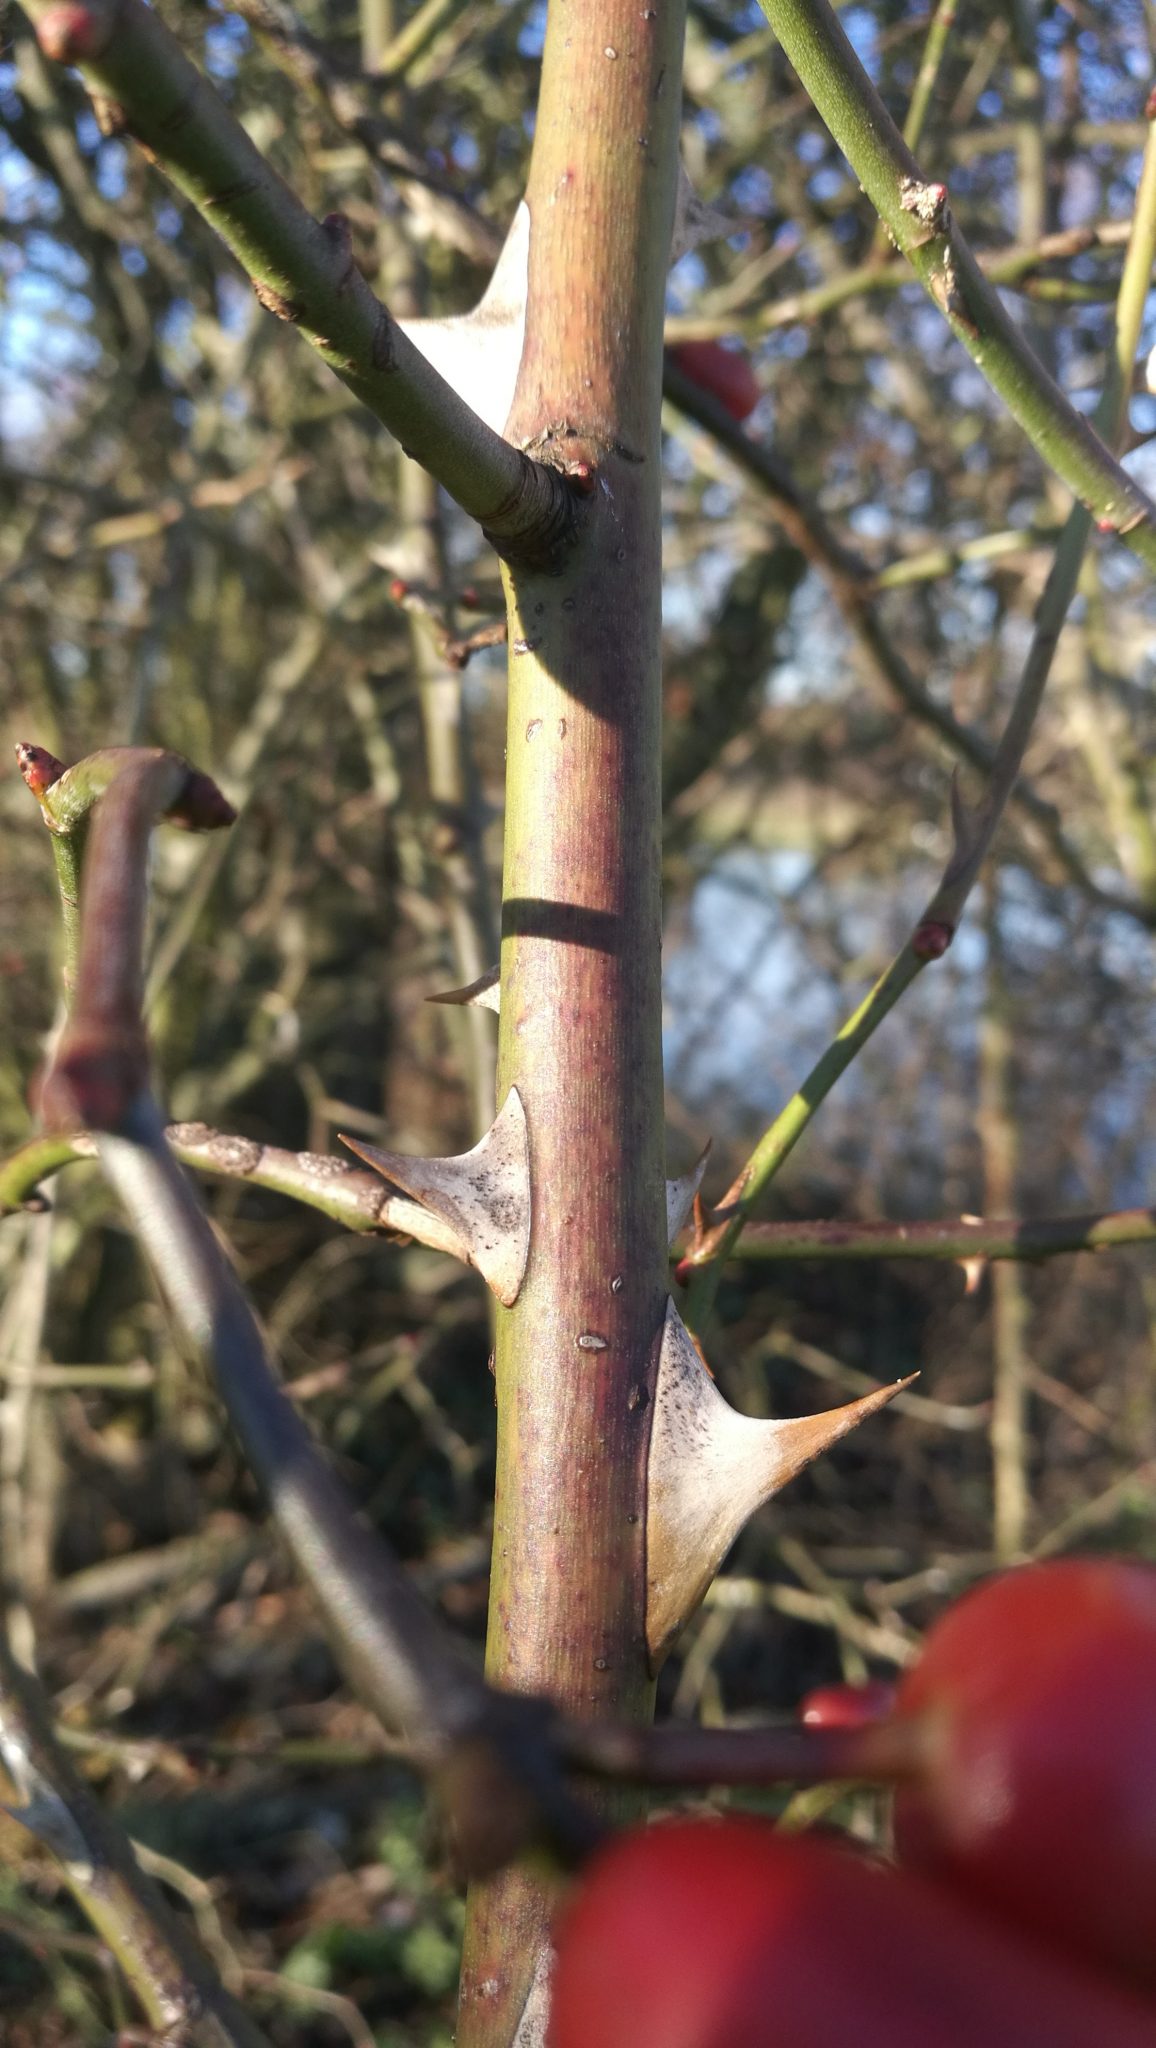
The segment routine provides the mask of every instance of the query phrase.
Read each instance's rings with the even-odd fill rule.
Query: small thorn
[[[985,1256],[976,1256],[960,1259],[958,1263],[965,1277],[965,1297],[973,1296],[978,1292],[988,1261]]]
[[[699,1193],[711,1146],[709,1139],[694,1166],[685,1175],[666,1182],[667,1230],[668,1247],[672,1246],[699,1202]]]
[[[500,1011],[500,969],[496,966],[468,985],[429,995],[425,1000],[438,1004],[482,1007],[491,1010],[497,1015]]]

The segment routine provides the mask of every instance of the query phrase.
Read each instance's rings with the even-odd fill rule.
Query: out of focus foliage
[[[264,315],[227,258],[66,75],[46,66],[15,7],[0,69],[0,676],[4,742],[31,739],[69,760],[106,742],[163,742],[215,773],[242,813],[228,837],[159,845],[152,1019],[170,1112],[278,1144],[330,1152],[341,1130],[431,1152],[469,1145],[492,1090],[491,1018],[424,1002],[491,964],[501,869],[502,648],[453,667],[440,649],[501,615],[494,560],[286,328]],[[751,5],[691,4],[683,151],[697,189],[736,223],[671,274],[671,321],[744,337],[765,392],[749,430],[816,510],[804,550],[768,496],[673,410],[668,418],[669,1116],[672,1171],[712,1136],[718,1188],[908,930],[946,855],[951,757],[942,714],[993,737],[1009,704],[1065,502],[915,285],[901,284],[866,204]],[[0,1562],[7,1604],[106,1794],[157,1852],[277,2042],[448,2042],[459,1910],[399,1776],[341,1689],[307,1604],[288,1578],[212,1397],[174,1357],[128,1237],[89,1166],[57,1182],[52,1214],[0,1223]],[[749,1532],[663,1680],[666,1706],[711,1717],[790,1705],[805,1683],[902,1662],[935,1603],[993,1559],[992,1384],[1012,1371],[1029,1389],[1027,1441],[994,1446],[1005,1489],[1022,1483],[1026,1550],[1092,1538],[1156,1554],[1156,1267],[1144,1249],[990,1278],[942,1266],[732,1265],[713,1359],[739,1405],[780,1414],[820,1405],[834,1387],[921,1370],[920,1395],[817,1466]],[[1156,902],[1154,599],[1138,562],[1110,542],[1094,545],[1026,769],[1060,819],[1070,859],[1018,807],[956,945],[888,1023],[777,1182],[773,1215],[903,1217],[1124,1207],[1151,1198],[1156,1078],[1151,998]],[[520,194],[533,121],[543,8],[504,0],[426,6],[409,68],[355,88],[364,38],[379,52],[413,17],[338,0],[247,0],[242,11],[164,0],[161,9],[310,208],[350,217],[359,261],[398,312],[444,316],[475,303]],[[378,1521],[466,1632],[483,1628],[492,1424],[486,1300],[473,1278],[430,1252],[350,1235],[279,1198],[225,1184],[210,1199],[307,1410]],[[1153,73],[1153,11],[1140,0],[960,1],[918,153],[984,254],[1018,253],[1008,300],[1066,391],[1088,409],[1098,389]],[[36,809],[13,772],[0,781],[0,1150],[28,1135],[28,1095],[58,1003],[52,869]],[[116,2004],[44,1871],[30,1905],[21,1843],[0,1897],[0,2038],[17,2045],[101,2041]],[[846,27],[902,121],[929,28],[922,6],[887,0],[844,8]],[[1129,461],[1152,488],[1156,403],[1137,387]]]

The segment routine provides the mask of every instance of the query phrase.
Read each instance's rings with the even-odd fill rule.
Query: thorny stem
[[[701,1233],[682,1263],[692,1274],[688,1316],[699,1326],[714,1302],[722,1262],[739,1238],[755,1205],[833,1086],[924,966],[947,951],[1018,777],[1070,602],[1074,596],[1091,521],[1089,513],[1079,504],[1069,513],[1037,612],[1032,641],[1010,714],[992,760],[983,799],[972,812],[966,808],[957,786],[953,788],[954,847],[942,877],[908,941],[765,1134],[722,1204],[713,1227]],[[1111,439],[1118,438],[1126,420],[1132,370],[1156,248],[1156,128],[1150,126],[1117,311],[1114,347],[1096,421]]]
[[[1055,1256],[1156,1243],[1156,1209],[1138,1209],[1047,1218],[870,1222],[812,1219],[747,1224],[731,1256],[758,1261],[837,1261],[877,1259],[956,1261],[1017,1259],[1031,1262]],[[332,1155],[296,1153],[197,1123],[168,1125],[165,1138],[180,1163],[215,1177],[239,1180],[292,1198],[356,1232],[387,1230],[465,1259],[448,1225],[407,1197],[391,1193],[381,1178]],[[96,1159],[96,1139],[89,1133],[72,1136],[38,1135],[0,1163],[0,1216],[39,1207],[38,1190],[54,1173],[74,1162]],[[695,1263],[693,1250],[679,1260],[680,1277],[689,1276]]]
[[[527,200],[533,223],[525,340],[509,433],[563,445],[583,474],[589,517],[562,575],[548,580],[512,567],[506,578],[510,625],[499,1092],[517,1086],[528,1121],[533,1201],[530,1253],[521,1294],[496,1320],[497,1466],[487,1668],[496,1684],[547,1694],[575,1716],[648,1718],[653,1697],[645,1639],[647,1464],[667,1287],[661,1053],[661,330],[676,197],[684,15],[681,0],[550,0]],[[522,1867],[477,1890],[468,1905],[458,2036],[462,2048],[539,2048],[552,1899],[536,1873]]]
[[[543,1700],[496,1691],[462,1657],[379,1539],[364,1527],[276,1378],[252,1309],[169,1147],[147,1080],[147,1053],[140,1014],[148,831],[157,815],[187,795],[189,765],[168,754],[125,752],[120,771],[98,802],[87,853],[76,1013],[56,1065],[98,1127],[97,1152],[152,1265],[172,1321],[189,1352],[216,1375],[225,1405],[296,1563],[316,1595],[338,1650],[359,1691],[391,1732],[401,1733],[412,1762],[434,1774],[450,1815],[463,1868],[485,1873],[536,1841],[569,1858],[585,1855],[602,1827],[564,1788],[562,1768],[585,1759],[580,1731],[565,1732]],[[628,1727],[609,1728],[606,1748],[587,1767],[617,1778],[664,1774],[662,1740],[650,1762]],[[740,1775],[753,1766],[741,1739],[734,1756]],[[760,1769],[782,1770],[782,1746],[774,1763],[764,1750]],[[809,1769],[791,1744],[790,1769]],[[824,1752],[822,1774],[838,1760]]]
[[[88,83],[118,106],[125,126],[182,194],[193,203],[241,262],[265,308],[298,328],[327,364],[484,529],[500,553],[548,569],[564,554],[575,519],[575,499],[559,470],[534,461],[484,425],[403,334],[356,267],[348,222],[338,214],[317,222],[268,164],[206,78],[195,68],[155,11],[138,0],[32,0],[29,10],[46,56],[79,66]]]
[[[856,55],[828,0],[760,0],[761,6],[796,73],[892,235],[956,335],[1042,457],[1092,513],[1102,530],[1115,532],[1149,567],[1156,567],[1156,508],[1107,450],[1043,368],[983,274],[952,215],[945,187],[927,183]]]
[[[141,1871],[128,1844],[105,1818],[54,1736],[48,1711],[34,1680],[19,1667],[0,1636],[0,1763],[15,1789],[18,1802],[6,1808],[56,1859],[79,1905],[105,1942],[136,1993],[151,2027],[194,2048],[265,2048],[265,2038],[224,1989],[150,1878]]]

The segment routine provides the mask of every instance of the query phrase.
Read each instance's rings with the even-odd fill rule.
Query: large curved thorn
[[[754,1512],[831,1445],[912,1383],[902,1379],[838,1408],[817,1415],[781,1421],[750,1418],[735,1412],[720,1393],[672,1302],[668,1303],[662,1342],[648,1465],[647,1553],[647,1639],[651,1660],[656,1666],[705,1593],[736,1537]]]

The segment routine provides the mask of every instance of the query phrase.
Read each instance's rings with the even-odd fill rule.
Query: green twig
[[[667,341],[740,334],[753,338],[788,325],[807,324],[855,298],[895,291],[913,281],[909,262],[867,260],[809,287],[746,310],[712,311],[709,303],[702,309],[668,317],[665,330]],[[989,283],[1035,297],[1116,299],[1118,284],[1110,277],[1088,284],[1069,278],[1039,276],[1043,264],[1067,261],[1091,251],[1113,249],[1128,239],[1129,222],[1114,221],[1061,230],[1042,237],[1037,243],[975,252],[977,261]]]
[[[199,210],[242,264],[263,307],[299,330],[338,376],[482,527],[501,554],[544,568],[552,567],[570,539],[576,500],[559,470],[536,462],[493,432],[437,373],[399,328],[355,265],[349,223],[337,213],[318,223],[268,164],[209,81],[196,69],[156,12],[138,0],[77,0],[66,6],[31,0],[29,9],[46,56],[79,67],[89,84],[117,107],[125,126],[179,191]]]
[[[442,29],[462,8],[462,0],[422,0],[420,4],[386,46],[376,56],[370,68],[375,80],[394,82],[401,78],[432,44]]]
[[[917,953],[914,940],[909,940],[830,1044],[803,1083],[759,1141],[747,1164],[715,1212],[712,1226],[700,1235],[680,1263],[680,1276],[691,1278],[686,1320],[700,1328],[713,1303],[723,1262],[732,1250],[758,1200],[799,1140],[823,1100],[931,957]]]
[[[216,1130],[202,1122],[172,1124],[165,1133],[171,1149],[182,1163],[216,1178],[237,1180],[290,1197],[357,1232],[389,1231],[465,1259],[461,1242],[448,1225],[413,1201],[393,1191],[382,1178],[333,1155],[296,1152]],[[44,1205],[40,1191],[44,1182],[70,1163],[96,1158],[97,1142],[90,1133],[40,1133],[0,1163],[0,1216]]]
[[[796,73],[894,239],[957,336],[1046,463],[1057,472],[1103,530],[1117,533],[1146,564],[1156,568],[1156,508],[1118,463],[1048,375],[1004,309],[997,292],[985,278],[951,212],[945,186],[927,182],[862,67],[828,0],[759,0]]]
[[[746,1227],[733,1255],[746,1259],[772,1261],[850,1261],[880,1259],[959,1262],[999,1260],[1034,1261],[1077,1252],[1097,1252],[1133,1245],[1156,1244],[1156,1208],[1036,1219],[973,1220],[955,1219],[905,1223],[828,1220],[753,1223]]]
[[[938,0],[929,28],[914,89],[902,131],[903,142],[913,151],[920,141],[957,12],[957,0]]]

